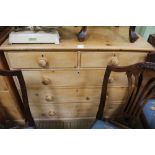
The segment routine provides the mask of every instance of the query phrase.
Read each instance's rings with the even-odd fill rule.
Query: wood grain
[[[0,91],[0,107],[2,107],[2,108],[5,113],[5,115],[10,117],[11,119],[16,120],[20,120],[22,119],[21,114],[19,111],[19,108],[15,101],[15,97],[11,95],[12,94],[8,91]]]
[[[8,77],[4,77],[0,76],[0,105],[1,109],[8,119],[13,120],[23,120],[23,117],[20,109],[18,105],[19,101],[19,96],[16,88],[13,79]],[[9,70],[9,67],[4,55],[3,51],[0,51],[0,69]],[[3,43],[8,36],[10,31],[11,31],[11,27],[6,27],[3,29],[5,30],[0,33],[0,44]],[[2,120],[5,121],[7,120]],[[24,122],[19,122],[22,123]]]
[[[81,55],[81,67],[106,67],[108,63],[109,64],[113,63],[111,61],[113,57],[116,57],[118,60],[118,65],[122,66],[125,65],[129,65],[139,62],[144,62],[147,55],[147,53],[142,53],[132,52],[134,53],[128,52],[114,52],[110,51],[112,52],[82,52]]]
[[[33,116],[36,120],[38,119],[42,120],[47,119],[55,119],[53,120],[62,119],[67,119],[65,120],[72,118],[76,119],[78,118],[82,118],[95,117],[97,111],[98,105],[99,104],[93,103],[63,103],[61,104],[49,104],[45,106],[46,105],[35,106],[31,106],[31,110],[33,114]],[[122,105],[123,104],[118,104],[114,105],[111,105],[111,107],[106,107],[106,111],[108,111],[104,114],[108,117],[113,116],[111,115],[119,109]]]
[[[36,105],[45,105],[50,103],[51,104],[68,103],[81,102],[83,103],[88,102],[92,102],[99,103],[100,100],[101,88],[79,88],[81,89],[75,88],[56,88],[54,89],[37,87],[34,89],[28,89],[28,95],[30,103]],[[107,102],[107,103],[116,102],[123,102],[126,98],[128,92],[126,87],[120,88],[121,87],[116,88],[110,87],[109,89],[108,87]],[[47,100],[47,96],[48,96],[52,97],[50,99],[52,100]]]
[[[8,52],[7,55],[9,63],[12,68],[48,68],[65,67],[71,67],[73,68],[77,67],[77,52],[58,52],[60,53],[54,52],[32,52],[32,51],[28,53],[26,52],[20,52],[22,53],[16,52]],[[40,66],[39,61],[41,60],[46,60],[47,65],[46,63],[45,67]]]
[[[65,70],[22,70],[27,87],[34,87],[38,86],[43,87],[49,87],[53,88],[58,87],[90,87],[101,86],[102,84],[105,69],[96,69],[74,70],[69,70],[65,69]],[[124,73],[120,74],[114,73],[111,76],[111,81],[109,81],[109,86],[127,86],[127,84],[128,84],[126,75]],[[45,86],[44,82],[47,78],[49,81],[50,82],[46,85]]]
[[[7,81],[6,83],[6,78],[5,77],[1,77],[0,75],[0,91],[8,90]]]
[[[139,39],[134,43],[132,45],[129,41],[128,35],[129,27],[96,27],[92,26],[94,27],[88,27],[88,32],[87,39],[83,42],[82,43],[77,40],[76,34],[80,31],[80,27],[62,27],[60,30],[61,39],[59,45],[49,44],[19,44],[21,45],[14,44],[10,45],[8,44],[8,40],[5,41],[1,47],[0,45],[0,50],[6,50],[10,51],[15,50],[21,51],[25,50],[29,51],[42,50],[47,50],[45,51],[52,50],[80,50],[93,50],[97,51],[104,50],[111,50],[115,49],[115,51],[125,50],[136,51],[154,51],[154,48],[148,43],[140,36],[139,35]],[[77,45],[82,45],[85,47],[83,48],[78,48],[79,46]]]
[[[47,44],[15,44],[9,45],[7,40],[0,46],[0,50],[4,50],[9,65],[12,70],[17,68],[22,70],[26,84],[30,103],[33,116],[34,116],[35,120],[49,120],[80,119],[94,118],[96,114],[100,98],[101,88],[106,66],[112,62],[118,65],[124,66],[145,60],[147,53],[154,51],[153,47],[142,38],[139,36],[138,40],[134,43],[129,43],[128,32],[128,27],[88,27],[88,36],[84,42],[78,42],[76,35],[80,29],[79,27],[63,27],[60,30],[61,39],[59,45]],[[106,106],[104,113],[105,117],[111,117],[120,112],[122,108],[123,104],[126,99],[128,82],[125,73],[120,74],[112,73],[109,80],[108,87],[108,92]],[[39,61],[40,58],[45,59],[41,62],[45,67],[40,66]],[[16,83],[16,84],[18,88],[18,83]]]

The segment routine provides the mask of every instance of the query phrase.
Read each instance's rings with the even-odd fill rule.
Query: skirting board
[[[42,129],[89,129],[94,120],[95,119],[76,119],[74,120],[35,120],[37,128]]]

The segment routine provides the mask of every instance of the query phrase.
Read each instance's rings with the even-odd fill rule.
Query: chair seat
[[[91,128],[92,129],[118,129],[118,127],[117,127],[113,124],[109,122],[102,120],[96,120]]]
[[[155,99],[149,99],[143,108],[144,115],[146,119],[148,125],[150,129],[155,129]]]

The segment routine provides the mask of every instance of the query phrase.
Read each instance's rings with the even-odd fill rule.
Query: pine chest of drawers
[[[145,61],[145,58],[148,52],[154,51],[153,47],[146,42],[141,37],[134,43],[128,43],[128,28],[126,27],[113,28],[105,27],[89,27],[88,37],[85,42],[78,42],[75,35],[79,28],[71,27],[63,27],[61,30],[62,39],[60,45],[40,44],[31,44],[9,45],[7,40],[0,48],[5,51],[5,55],[11,70],[16,69],[21,69],[23,73],[27,88],[29,101],[32,114],[35,120],[74,120],[78,119],[82,120],[95,118],[100,98],[101,88],[104,74],[107,64],[119,65],[123,66]],[[107,118],[113,116],[121,110],[120,108],[126,99],[127,89],[127,79],[125,74],[121,74],[113,73],[110,78],[107,98],[107,102],[104,114]],[[19,86],[15,78],[16,85],[19,90]]]

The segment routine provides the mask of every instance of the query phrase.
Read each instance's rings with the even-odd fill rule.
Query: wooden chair
[[[21,71],[19,70],[9,71],[11,70],[1,70],[0,68],[0,76],[15,77],[17,77],[21,90],[22,95],[21,95],[22,97],[20,103],[19,101],[20,105],[19,106],[21,110],[23,113],[23,115],[25,119],[25,124],[24,128],[36,128],[35,122],[34,121],[29,107],[28,100],[27,92],[25,82]],[[22,127],[18,127],[16,128],[20,128]]]
[[[129,29],[129,40],[132,44],[133,43],[139,38],[135,31],[136,27],[137,26],[130,26]],[[85,41],[85,40],[87,36],[87,26],[82,26],[80,31],[77,35],[78,40],[81,42]]]
[[[98,110],[96,117],[96,119],[91,128],[95,129],[98,128],[108,129],[109,128],[139,128],[138,124],[139,122],[143,107],[149,98],[151,98],[155,96],[155,63],[147,62],[143,62],[145,63],[139,63],[132,65],[123,67],[115,66],[110,66],[108,65],[106,69],[102,87],[100,102]],[[106,101],[106,95],[108,86],[108,82],[111,72],[125,72],[128,80],[128,96],[126,102],[122,108],[121,113],[119,116],[112,119],[105,119],[104,116],[104,109]]]

